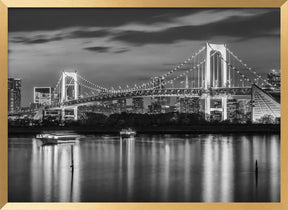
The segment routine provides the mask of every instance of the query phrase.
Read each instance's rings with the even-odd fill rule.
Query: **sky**
[[[252,8],[246,9],[232,8],[222,9],[210,8],[206,9],[192,8],[165,9],[161,8],[139,9],[124,8],[74,9],[39,9],[9,8],[8,15],[8,77],[22,78],[22,106],[28,106],[33,100],[33,86],[55,86],[63,70],[72,71],[76,70],[82,76],[97,84],[106,88],[137,84],[148,82],[151,77],[162,75],[171,70],[178,64],[195,53],[208,42],[221,44],[225,43],[229,49],[239,56],[246,64],[257,72],[264,76],[273,69],[280,70],[280,10],[271,8],[259,9]]]

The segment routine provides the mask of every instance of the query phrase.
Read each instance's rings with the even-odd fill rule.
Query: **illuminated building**
[[[136,113],[143,113],[144,111],[144,102],[143,98],[139,97],[135,98],[133,98],[132,101],[133,112]]]
[[[51,91],[51,87],[34,87],[34,102],[35,104],[46,105],[51,105],[51,100],[52,102],[51,95],[52,97]]]
[[[21,79],[13,78],[9,78],[8,81],[8,112],[11,113],[15,112],[21,109]]]
[[[198,113],[200,108],[199,101],[199,99],[197,98],[186,97],[182,97],[177,99],[178,111],[181,113]]]
[[[274,88],[279,89],[280,89],[280,83],[281,79],[280,72],[276,72],[273,68],[272,72],[270,72],[267,76],[268,81]]]

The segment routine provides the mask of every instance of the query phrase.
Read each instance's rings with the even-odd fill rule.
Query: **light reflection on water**
[[[72,202],[85,201],[89,202],[106,201],[171,201],[194,202],[280,202],[280,144],[279,135],[139,135],[133,140],[129,139],[121,141],[117,136],[104,136],[88,136],[74,144],[67,144],[42,146],[40,141],[30,138],[9,138],[8,155],[9,167],[8,194],[10,202],[17,201],[32,201],[39,202],[48,201]],[[73,173],[70,167],[72,149],[74,156],[74,168]],[[255,175],[255,163],[256,159],[258,163],[258,179]]]

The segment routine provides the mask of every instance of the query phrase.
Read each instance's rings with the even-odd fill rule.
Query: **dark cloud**
[[[120,53],[118,54],[124,53],[129,51],[131,50],[127,48],[123,48],[118,50],[113,51],[113,53],[117,53],[115,54]]]
[[[105,53],[109,52],[110,48],[111,47],[106,47],[97,46],[93,47],[90,47],[82,48],[89,51],[92,51],[100,53]]]
[[[173,27],[160,31],[153,32],[139,31],[125,31],[120,33],[111,38],[115,40],[136,45],[153,44],[165,44],[174,43],[181,40],[200,40],[204,41],[213,39],[214,37],[221,36],[226,36],[233,37],[241,39],[245,39],[258,37],[271,36],[279,36],[279,34],[270,34],[275,30],[279,29],[280,25],[280,15],[279,10],[272,10],[272,12],[265,13],[260,15],[253,16],[241,17],[236,16],[216,22],[203,25],[194,26],[188,25],[183,26]]]
[[[38,36],[30,37],[32,36],[28,37],[15,37],[11,39],[9,39],[9,42],[15,43],[30,44],[40,44],[54,41],[58,41],[64,39],[64,37],[59,37],[57,36],[49,38],[48,37]]]
[[[264,14],[248,16],[234,16],[220,21],[202,25],[184,25],[151,32],[147,31],[121,31],[117,32],[106,29],[92,30],[78,30],[67,33],[59,33],[51,37],[43,35],[35,37],[18,37],[8,40],[15,43],[37,44],[57,41],[67,38],[92,38],[107,37],[113,40],[119,41],[134,45],[155,44],[165,44],[174,43],[181,40],[192,40],[205,41],[210,40],[216,37],[227,36],[236,38],[240,41],[261,36],[274,37],[278,37],[279,33],[271,33],[271,31],[276,30],[280,28],[280,13],[279,9],[270,9]],[[53,21],[53,24],[49,23],[45,23],[45,17],[38,10],[28,9],[23,10],[19,9],[11,10],[11,15],[9,8],[9,13],[12,19],[9,23],[9,32],[18,31],[17,27],[25,27],[25,17],[34,17],[33,21],[30,21],[26,29],[29,30],[43,30],[42,25],[47,28],[44,30],[55,29],[61,25],[62,29],[73,24],[80,26],[91,25],[89,16],[97,16],[96,20],[102,20],[98,21],[93,20],[95,26],[109,26],[135,22],[136,23],[149,24],[163,22],[173,22],[176,17],[185,16],[185,15],[202,11],[197,9],[122,9],[87,9],[89,10],[82,9],[78,10],[62,9],[60,10],[38,9],[48,16],[55,15],[50,21],[58,17],[57,21]],[[74,17],[85,20],[82,24],[73,21]],[[69,20],[64,19],[68,15],[74,13]],[[44,18],[44,23],[37,25],[38,20],[42,20]],[[218,11],[218,9],[208,9],[207,11],[213,12]],[[23,20],[16,21],[18,16],[23,16]],[[31,15],[27,14],[27,11],[31,11]]]
[[[58,41],[64,39],[61,37],[55,37],[51,38],[48,38],[44,39],[46,38],[35,39],[27,40],[26,43],[31,44],[38,44],[45,43],[53,41]]]
[[[190,14],[201,12],[202,10],[196,8],[168,9],[148,8],[150,9],[109,8],[94,9],[90,8],[77,9],[67,8],[63,9],[35,8],[26,9],[18,8],[9,8],[8,13],[8,22],[9,32],[22,31],[54,30],[77,26],[82,27],[96,26],[101,27],[108,27],[119,26],[131,23],[146,24],[148,25],[156,23],[162,23],[174,21],[175,17],[181,17]]]
[[[83,31],[78,30],[67,34],[61,33],[54,35],[38,35],[34,36],[28,35],[20,37],[14,37],[9,40],[10,42],[14,43],[33,44],[38,44],[45,43],[53,41],[57,41],[69,38],[91,38],[104,37],[108,35],[110,33],[106,30],[101,30],[87,31],[83,30]]]

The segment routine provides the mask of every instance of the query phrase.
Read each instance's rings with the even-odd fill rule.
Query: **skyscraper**
[[[12,113],[17,111],[20,110],[21,106],[21,79],[13,78],[8,78],[8,113]]]

